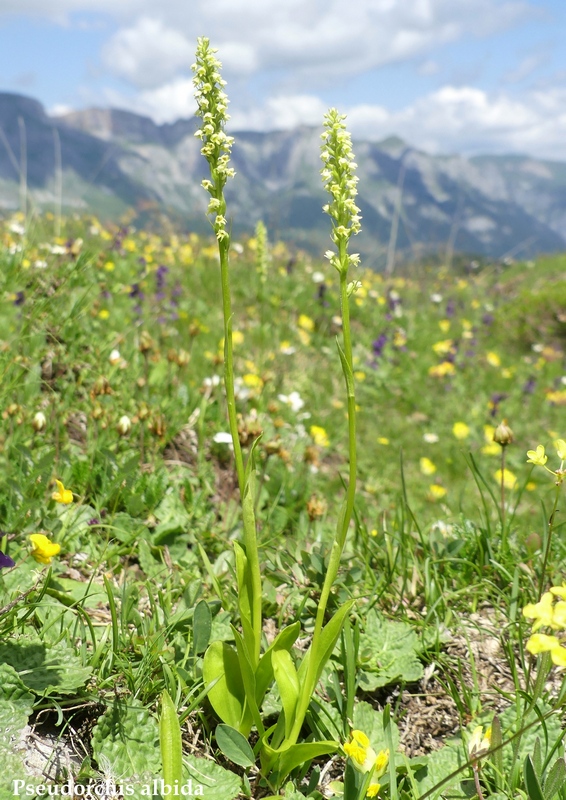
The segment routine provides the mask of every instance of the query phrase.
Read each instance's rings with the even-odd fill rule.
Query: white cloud
[[[143,16],[131,27],[119,30],[104,46],[102,52],[102,60],[105,67],[115,75],[141,88],[153,88],[159,86],[176,75],[181,68],[188,69],[192,45],[183,34],[176,30],[167,27],[158,19]]]
[[[525,153],[551,159],[566,159],[566,89],[533,92],[519,100],[503,93],[491,95],[477,88],[445,86],[396,111],[391,111],[382,106],[365,104],[339,109],[347,114],[347,126],[356,139],[377,141],[394,134],[399,135],[414,147],[433,153]],[[264,130],[293,127],[298,124],[322,125],[322,118],[326,108],[320,99],[306,95],[271,98],[265,105],[250,112],[234,111],[232,130],[245,129]]]
[[[128,96],[114,90],[107,89],[104,93],[104,105],[126,110],[150,117],[160,124],[174,121],[181,118],[189,118],[193,116],[196,110],[196,104],[193,97],[192,79],[179,77],[156,88],[142,91],[133,96]]]
[[[395,61],[432,55],[441,44],[472,36],[483,36],[504,28],[533,11],[532,0],[402,0],[325,0],[206,0],[178,0],[69,0],[3,0],[0,17],[7,13],[34,14],[58,20],[77,12],[100,12],[112,16],[122,27],[107,45],[104,62],[114,73],[138,86],[148,86],[151,77],[150,60],[155,57],[154,87],[160,74],[163,81],[174,76],[174,70],[191,64],[196,37],[205,34],[218,49],[227,70],[248,73],[254,70],[285,70],[298,82],[308,78],[321,82],[334,80],[338,76],[348,76]],[[185,42],[189,43],[187,53],[182,49]]]

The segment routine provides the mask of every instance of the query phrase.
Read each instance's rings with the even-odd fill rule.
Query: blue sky
[[[196,37],[205,34],[219,50],[231,100],[232,130],[288,128],[298,124],[319,125],[325,110],[332,105],[346,113],[354,137],[378,140],[395,133],[424,150],[440,153],[526,153],[538,157],[566,160],[566,2],[560,0],[159,0],[2,0],[0,7],[0,90],[35,96],[52,113],[93,106],[126,108],[167,123],[194,111],[190,75]]]

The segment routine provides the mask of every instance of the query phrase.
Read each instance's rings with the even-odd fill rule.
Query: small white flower
[[[296,352],[296,348],[292,346],[285,346],[287,347],[282,347],[280,348],[280,352],[285,355],[292,355]]]
[[[62,255],[66,254],[67,251],[65,247],[61,245],[51,245],[50,250],[51,254],[56,255]]]
[[[114,366],[120,363],[121,359],[121,355],[119,351],[117,349],[113,349],[110,354],[109,356],[109,360],[110,364]]]
[[[132,425],[130,418],[126,415],[123,415],[118,422],[117,427],[118,433],[122,436],[126,436],[130,432]]]
[[[48,266],[46,261],[42,259],[37,259],[34,263],[34,267],[40,269],[44,269]]]
[[[220,376],[218,375],[214,375],[210,377],[206,377],[203,381],[203,385],[208,388],[217,387],[220,383]]]
[[[438,293],[434,293],[430,295],[430,300],[434,303],[438,304],[442,302],[443,298],[444,297],[440,294]]]
[[[42,411],[38,411],[34,416],[32,421],[32,425],[35,431],[39,432],[45,429],[47,422],[46,418]]]
[[[230,433],[221,431],[214,434],[213,441],[218,444],[225,444],[232,445],[232,437]]]
[[[277,396],[279,401],[288,405],[291,407],[292,411],[296,413],[302,409],[304,405],[304,402],[300,396],[299,392],[294,391],[287,395],[281,394]]]
[[[427,443],[431,444],[439,442],[439,438],[437,434],[429,432],[430,433],[425,433],[423,436],[423,440]]]
[[[23,225],[22,225],[18,222],[12,222],[9,226],[10,233],[11,232],[19,235],[23,235],[25,233],[25,229]]]
[[[323,273],[319,271],[315,271],[312,275],[312,280],[315,284],[319,284],[324,282],[325,277]]]
[[[236,242],[231,244],[231,249],[233,250],[239,255],[243,254],[244,250],[243,244]]]

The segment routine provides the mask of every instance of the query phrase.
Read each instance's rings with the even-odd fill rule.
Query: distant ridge
[[[433,156],[420,151],[395,136],[379,142],[354,141],[364,230],[355,241],[367,264],[379,268],[385,265],[394,215],[398,212],[397,252],[404,255],[446,250],[448,242],[455,251],[497,258],[513,252],[523,257],[566,249],[566,164],[518,156],[481,156],[469,159],[458,156]],[[37,100],[16,94],[0,93],[0,210],[10,211],[19,207],[20,128],[25,132],[29,196],[38,208],[52,208],[55,202],[56,168],[54,129],[59,133],[63,174],[63,202],[65,210],[91,211],[104,218],[114,218],[129,207],[160,210],[183,222],[188,229],[207,230],[205,216],[206,196],[199,184],[207,170],[194,134],[198,126],[195,118],[159,125],[147,117],[123,110],[92,108],[51,118]],[[328,247],[328,222],[320,208],[326,200],[320,183],[319,129],[302,126],[292,130],[269,132],[237,132],[232,158],[237,174],[227,189],[236,233],[251,232],[259,218],[264,218],[272,238],[283,238],[319,253]],[[401,205],[397,202],[402,182]]]

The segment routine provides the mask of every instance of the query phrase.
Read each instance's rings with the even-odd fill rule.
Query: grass
[[[27,722],[75,747],[76,757],[60,769],[56,781],[99,782],[103,774],[134,783],[162,774],[158,723],[161,696],[167,691],[181,721],[185,774],[211,798],[263,797],[274,793],[239,739],[214,736],[218,721],[207,700],[201,665],[209,641],[231,641],[238,616],[233,543],[243,536],[222,384],[222,313],[216,244],[203,237],[103,225],[96,219],[67,219],[57,240],[50,216],[23,221],[16,216],[2,221],[0,347],[2,386],[0,511],[1,547],[17,564],[0,572],[0,764],[4,765],[0,798],[13,796],[12,776],[35,785],[44,781],[25,764],[17,742]],[[566,322],[563,313],[565,255],[524,264],[441,267],[414,263],[389,279],[358,269],[360,286],[350,299],[358,426],[358,481],[354,520],[327,612],[354,598],[354,609],[323,673],[302,729],[302,740],[348,742],[352,727],[365,731],[376,753],[389,746],[390,762],[380,779],[382,797],[469,796],[478,790],[503,797],[564,795],[560,765],[562,674],[544,654],[535,658],[524,650],[530,627],[520,610],[564,578],[563,517],[559,501],[545,570],[549,518],[556,496],[554,481],[544,469],[526,463],[526,451],[544,443],[552,470],[559,466],[551,443],[564,435]],[[258,491],[256,499],[266,641],[297,620],[304,634],[292,652],[297,661],[308,645],[348,470],[346,404],[335,339],[340,330],[339,278],[327,265],[277,243],[270,245],[265,284],[257,267],[257,240],[241,238],[230,250],[239,439],[246,454],[258,434]],[[322,797],[346,777],[346,792],[365,792],[343,750],[292,769],[285,797]],[[417,700],[428,697],[452,708],[447,733],[434,734],[433,718],[424,744],[416,746]],[[492,755],[469,760],[467,746],[474,727],[492,725],[503,733]],[[40,531],[61,546],[49,565],[31,558],[29,536]],[[501,447],[492,441],[494,429],[505,417],[515,436],[505,450],[506,488],[501,496]],[[74,493],[69,505],[52,500],[56,478]],[[281,700],[273,689],[264,703],[264,720],[273,719]],[[503,680],[486,679],[488,648]]]

